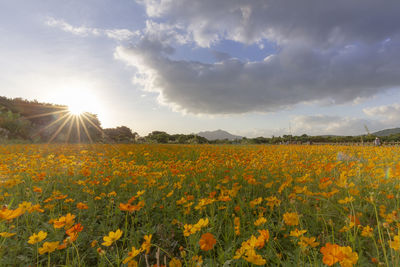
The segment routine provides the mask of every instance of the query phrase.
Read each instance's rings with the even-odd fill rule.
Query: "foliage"
[[[104,133],[105,139],[106,142],[121,143],[131,143],[135,142],[135,141],[138,136],[137,132],[133,133],[131,129],[125,126],[121,126],[114,128],[110,128],[104,129]]]

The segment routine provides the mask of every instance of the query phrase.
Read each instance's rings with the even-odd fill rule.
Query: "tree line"
[[[86,112],[80,116],[74,116],[69,113],[67,106],[44,103],[39,103],[37,100],[31,101],[20,98],[11,99],[0,96],[0,143],[16,142],[37,143],[51,142],[84,143],[94,142],[95,143],[135,143],[190,144],[284,144],[293,143],[297,144],[326,143],[360,143],[364,142],[368,143],[373,142],[375,136],[371,134],[358,136],[310,136],[306,134],[298,136],[286,135],[275,137],[266,137],[246,138],[231,140],[226,139],[220,140],[209,140],[195,134],[169,134],[163,131],[154,131],[143,137],[126,126],[120,126],[113,128],[102,128],[101,123],[96,114]],[[381,142],[400,142],[400,133],[381,137]]]

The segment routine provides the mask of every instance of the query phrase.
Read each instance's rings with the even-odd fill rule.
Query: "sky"
[[[398,0],[331,1],[317,0],[125,0],[0,0],[0,95],[12,98],[16,97],[50,103],[81,106],[87,111],[97,114],[104,128],[126,125],[143,136],[154,130],[186,134],[221,129],[246,137],[310,134],[358,135],[366,133],[365,125],[371,132],[400,126],[400,4]]]

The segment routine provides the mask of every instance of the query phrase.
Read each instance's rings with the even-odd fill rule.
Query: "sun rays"
[[[100,126],[100,123],[96,115],[86,112],[83,108],[75,106],[63,106],[61,107],[57,107],[58,110],[30,116],[29,118],[36,118],[52,116],[53,120],[48,124],[40,129],[35,133],[34,137],[38,136],[44,133],[48,133],[49,137],[47,138],[47,142],[50,143],[54,141],[67,143],[74,142],[76,143],[87,142],[93,143],[100,137],[106,136]]]

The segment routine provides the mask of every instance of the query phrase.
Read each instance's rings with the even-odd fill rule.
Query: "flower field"
[[[4,145],[0,150],[0,266],[250,266],[254,265],[275,266],[400,266],[399,200],[400,176],[400,147],[286,146],[222,146],[200,145],[55,145]]]

